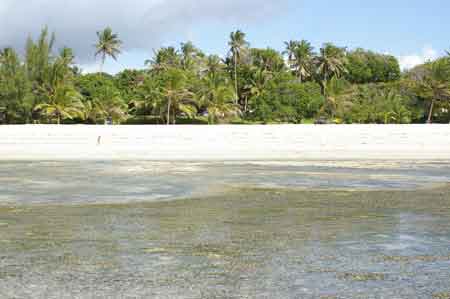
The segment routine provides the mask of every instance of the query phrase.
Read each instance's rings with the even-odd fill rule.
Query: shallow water
[[[21,163],[0,163],[0,298],[434,298],[450,298],[450,284],[450,168],[444,163],[364,163],[348,162],[280,163],[215,164],[189,163],[91,163]]]
[[[190,162],[136,162],[124,161],[122,162],[0,162],[0,201],[28,204],[33,203],[115,203],[169,200],[175,198],[184,198],[208,194],[221,193],[230,188],[243,187],[306,189],[410,189],[426,185],[450,182],[450,163],[434,162],[363,162],[351,161],[333,162],[329,161],[301,162],[196,163]]]

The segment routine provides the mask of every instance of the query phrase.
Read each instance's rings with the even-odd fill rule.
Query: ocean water
[[[450,298],[450,164],[442,162],[397,162],[351,161],[212,163],[182,163],[129,162],[0,162],[0,298]]]

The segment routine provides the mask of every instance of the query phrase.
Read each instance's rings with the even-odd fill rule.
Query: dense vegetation
[[[97,33],[98,42],[93,52],[100,60],[99,73],[84,74],[74,65],[75,57],[71,48],[63,48],[57,53],[54,49],[54,37],[45,28],[37,40],[28,39],[23,56],[14,49],[5,47],[0,54],[0,123],[102,123],[106,122],[135,124],[142,123],[301,123],[316,121],[338,123],[403,123],[450,122],[450,56],[443,57],[402,73],[395,57],[361,49],[349,50],[326,42],[317,52],[306,40],[286,42],[286,50],[282,54],[271,48],[263,49],[252,48],[241,31],[232,32],[229,38],[229,54],[223,59],[216,55],[207,55],[190,42],[181,44],[179,48],[169,47],[158,49],[146,64],[148,68],[144,70],[125,70],[114,76],[102,72],[104,61],[109,58],[118,59],[122,43],[117,35],[109,28]]]

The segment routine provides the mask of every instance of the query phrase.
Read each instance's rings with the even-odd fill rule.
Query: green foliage
[[[228,41],[229,53],[224,59],[217,55],[206,55],[191,42],[182,43],[179,47],[166,47],[156,50],[152,58],[146,62],[149,67],[143,70],[125,70],[113,76],[105,73],[81,74],[75,63],[75,55],[69,47],[54,51],[55,37],[45,27],[36,40],[28,38],[23,58],[13,49],[7,48],[0,51],[0,109],[2,122],[13,123],[48,122],[53,123],[103,123],[110,119],[114,123],[163,123],[167,124],[184,123],[208,124],[225,123],[241,124],[252,123],[290,123],[313,122],[318,118],[339,123],[379,123],[450,122],[450,55],[417,67],[401,75],[398,62],[394,57],[360,49],[351,51],[326,42],[316,54],[311,43],[305,40],[285,42],[286,50],[282,53],[270,48],[251,48],[244,32],[239,30],[231,33]],[[94,56],[100,56],[102,66],[107,56],[117,60],[122,44],[119,37],[109,28],[97,33],[98,40]]]
[[[21,63],[17,54],[12,48],[5,48],[0,54],[0,107],[3,108],[5,116],[5,122],[10,123],[19,122],[23,119],[26,119],[30,117],[30,112],[32,108],[33,98],[30,81],[28,80],[25,67]]]
[[[72,85],[68,85],[64,83],[55,83],[57,84],[51,87],[53,88],[45,93],[46,100],[42,103],[35,106],[34,111],[41,111],[44,115],[50,119],[55,119],[58,125],[64,120],[69,119],[71,120],[77,117],[83,118],[84,114],[83,115],[84,106],[81,100],[81,95],[76,91]]]
[[[268,72],[274,73],[283,71],[285,69],[285,65],[284,60],[281,54],[275,50],[270,48],[264,49],[256,49],[254,48],[250,50],[250,54],[253,66],[254,66],[258,69]]]
[[[321,94],[319,85],[311,82],[302,84],[296,81],[292,76],[287,73],[281,73],[273,79],[268,82],[264,90],[256,97],[251,109],[249,117],[254,120],[266,122],[289,123],[301,123],[302,119],[313,117],[316,112],[323,103],[324,100]]]
[[[349,123],[371,123],[388,124],[395,123],[404,124],[412,122],[413,115],[408,98],[404,97],[399,91],[394,88],[383,85],[369,84],[357,86],[351,93],[346,94],[337,100],[337,112],[336,116],[344,122]]]
[[[349,82],[359,84],[389,82],[399,80],[401,73],[399,64],[396,58],[392,56],[379,54],[361,49],[356,50],[348,53],[347,58],[348,61],[346,65],[347,73],[345,76]]]
[[[442,119],[443,118],[446,122],[450,121],[449,117],[450,95],[450,58],[442,58],[426,64],[413,70],[409,75],[409,85],[416,95],[424,101],[428,109],[427,123],[431,123],[434,117]]]
[[[121,52],[120,47],[121,49],[122,42],[119,38],[117,34],[113,33],[112,29],[109,26],[102,31],[97,32],[97,36],[98,40],[97,44],[95,46],[96,49],[95,56],[101,56],[101,61],[100,72],[101,72],[104,64],[107,57],[111,57],[116,61],[118,56]]]
[[[287,57],[288,64],[293,73],[298,77],[300,82],[301,82],[312,77],[314,72],[313,58],[314,56],[314,49],[312,45],[306,40],[300,41],[293,41],[285,42],[286,49],[284,53]]]

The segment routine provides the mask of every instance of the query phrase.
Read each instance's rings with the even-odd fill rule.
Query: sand
[[[292,161],[315,160],[450,160],[450,125],[295,125],[241,126],[237,125],[209,126],[142,126],[28,125],[0,126],[0,160],[6,161],[11,160],[139,160],[166,161],[270,161],[287,160]]]

